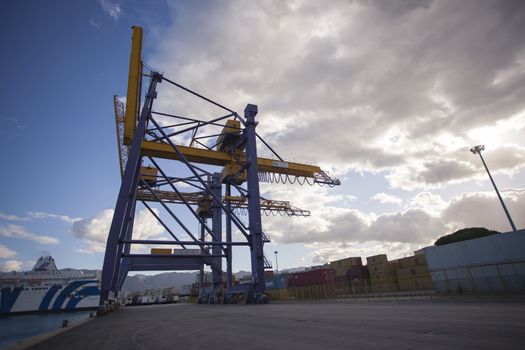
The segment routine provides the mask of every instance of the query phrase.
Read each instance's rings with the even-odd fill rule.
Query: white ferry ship
[[[33,312],[52,312],[96,309],[99,303],[100,291],[100,277],[97,272],[89,273],[76,270],[58,270],[54,260],[51,256],[41,256],[31,271],[4,273],[0,274],[1,297],[0,301],[0,314],[26,313]]]

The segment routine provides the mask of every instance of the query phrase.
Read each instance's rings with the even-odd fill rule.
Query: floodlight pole
[[[518,231],[517,230],[506,207],[502,198],[492,177],[481,153],[481,151],[485,150],[485,146],[483,145],[480,145],[473,147],[469,150],[474,154],[479,154],[479,155],[486,170],[499,199],[502,206],[510,224],[513,230],[514,231]]]
[[[278,251],[274,251],[276,262],[276,271],[277,275],[279,273],[278,264],[278,259],[277,257]]]

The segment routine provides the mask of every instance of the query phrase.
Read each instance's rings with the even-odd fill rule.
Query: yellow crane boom
[[[245,154],[239,149],[228,152],[222,152],[224,135],[231,134],[231,128],[226,125],[217,142],[218,150],[213,150],[177,145],[177,150],[190,162],[212,165],[225,166],[225,173],[223,177],[234,176],[238,184],[243,182],[241,163],[245,162]],[[123,144],[129,146],[132,141],[138,117],[139,95],[142,72],[141,56],[142,40],[142,27],[133,27],[127,100]],[[317,166],[258,157],[257,161],[259,173],[266,173],[283,174],[289,176],[312,178],[317,182],[332,185],[339,185],[340,181],[329,176]],[[181,160],[179,156],[170,144],[163,142],[149,141],[144,138],[141,148],[141,153],[146,156],[177,160]]]

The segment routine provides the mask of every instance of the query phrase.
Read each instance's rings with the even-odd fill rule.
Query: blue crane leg
[[[163,78],[158,74],[153,74],[150,83],[147,96],[136,128],[135,133],[129,154],[116,205],[114,214],[107,241],[102,272],[100,303],[99,304],[102,309],[110,296],[110,291],[116,292],[116,287],[118,283],[121,260],[123,251],[123,244],[119,242],[125,239],[127,234],[131,232],[131,228],[134,215],[132,212],[135,208],[136,190],[140,175],[141,157],[140,150],[146,127],[146,123],[150,113],[153,101],[156,95],[156,85]]]
[[[231,288],[233,284],[232,271],[232,248],[233,248],[230,244],[227,248],[227,257],[226,261],[227,267],[227,288]],[[227,214],[225,218],[226,220],[226,242],[231,244],[232,240],[232,228],[231,217]],[[231,184],[226,184],[226,189],[225,196],[227,197],[231,196]],[[229,213],[231,210],[231,202],[227,200],[226,205],[226,209]]]
[[[260,196],[257,157],[256,138],[256,131],[255,129],[257,124],[255,120],[258,110],[256,105],[248,104],[244,110],[244,114],[246,121],[244,136],[246,140],[247,181],[248,195],[248,205],[249,229],[252,246],[251,247],[251,256],[252,278],[253,285],[255,293],[260,293],[264,292],[265,286],[264,266],[263,239],[260,204]]]
[[[212,226],[213,235],[212,240],[215,242],[222,242],[222,210],[221,206],[216,199],[218,198],[222,198],[222,185],[220,181],[220,173],[214,173],[212,176],[212,183],[211,188],[214,194],[212,206],[213,209]],[[216,258],[212,267],[213,288],[217,291],[220,288],[222,280],[222,258]],[[212,255],[220,255],[222,252],[222,247],[218,245],[214,245],[212,248]]]

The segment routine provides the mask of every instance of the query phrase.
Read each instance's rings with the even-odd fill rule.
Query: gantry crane
[[[221,285],[222,257],[231,265],[232,246],[249,246],[253,278],[248,293],[248,301],[259,302],[265,287],[264,268],[268,265],[264,255],[264,243],[269,241],[262,230],[261,207],[275,208],[278,203],[261,201],[259,181],[312,183],[333,186],[341,183],[316,166],[285,161],[256,132],[257,106],[248,103],[242,116],[230,109],[175,82],[152,70],[145,73],[141,57],[142,27],[133,27],[132,46],[123,132],[118,134],[122,141],[121,152],[127,150],[127,161],[121,169],[123,176],[105,251],[101,288],[101,308],[111,297],[116,295],[128,271],[133,269],[152,270],[198,270],[204,264],[212,267],[214,288]],[[163,82],[194,96],[227,112],[221,116],[210,119],[200,119],[153,110],[158,85]],[[143,202],[155,201],[163,208],[190,239],[182,241],[159,216],[154,215],[172,236],[173,240],[165,241],[133,240],[133,224],[137,199]],[[167,244],[180,246],[187,253],[178,255],[131,254],[132,244]],[[200,240],[167,204],[181,203],[200,224]],[[168,176],[162,163],[171,160],[177,161],[190,175]],[[264,144],[277,159],[257,157],[257,143]],[[143,76],[150,79],[140,113],[139,109]],[[246,209],[248,213],[247,225],[236,213],[232,204]],[[182,183],[198,190],[185,195],[175,186]],[[245,236],[246,242],[232,240],[232,227]],[[175,120],[174,124],[167,125],[159,123],[158,116]],[[224,241],[222,231],[222,215],[226,218],[226,236]],[[142,166],[143,158],[151,164],[150,168]],[[188,142],[175,142],[174,137],[181,137]],[[221,171],[209,171],[209,167],[219,166]],[[211,236],[211,241],[204,241],[204,234]],[[199,208],[210,208],[200,212],[195,209],[195,204]],[[188,246],[197,246],[199,249],[187,250]],[[211,227],[207,224],[206,218],[211,218]],[[231,286],[231,275],[226,285]]]
[[[137,195],[137,199],[143,201],[157,202],[162,201],[166,203],[184,204],[184,200],[193,205],[199,206],[198,211],[200,213],[211,212],[212,200],[211,196],[207,195],[203,191],[197,192],[185,192],[177,193],[173,191],[163,191],[154,189],[152,192],[145,190],[138,190]],[[124,138],[125,118],[125,106],[121,99],[116,95],[113,96],[114,105],[117,139],[119,167],[122,178],[123,176],[125,167],[127,162],[129,149],[123,142]],[[299,208],[291,205],[289,201],[275,200],[266,199],[261,197],[261,210],[264,215],[310,216],[310,211]],[[223,203],[229,202],[234,205],[234,209],[247,209],[247,198],[244,196],[228,196],[223,198]],[[141,168],[141,176],[151,184],[155,184],[157,180],[155,168],[143,166]],[[224,134],[224,136],[218,138],[218,143],[226,144],[224,140],[229,138],[229,135]]]

